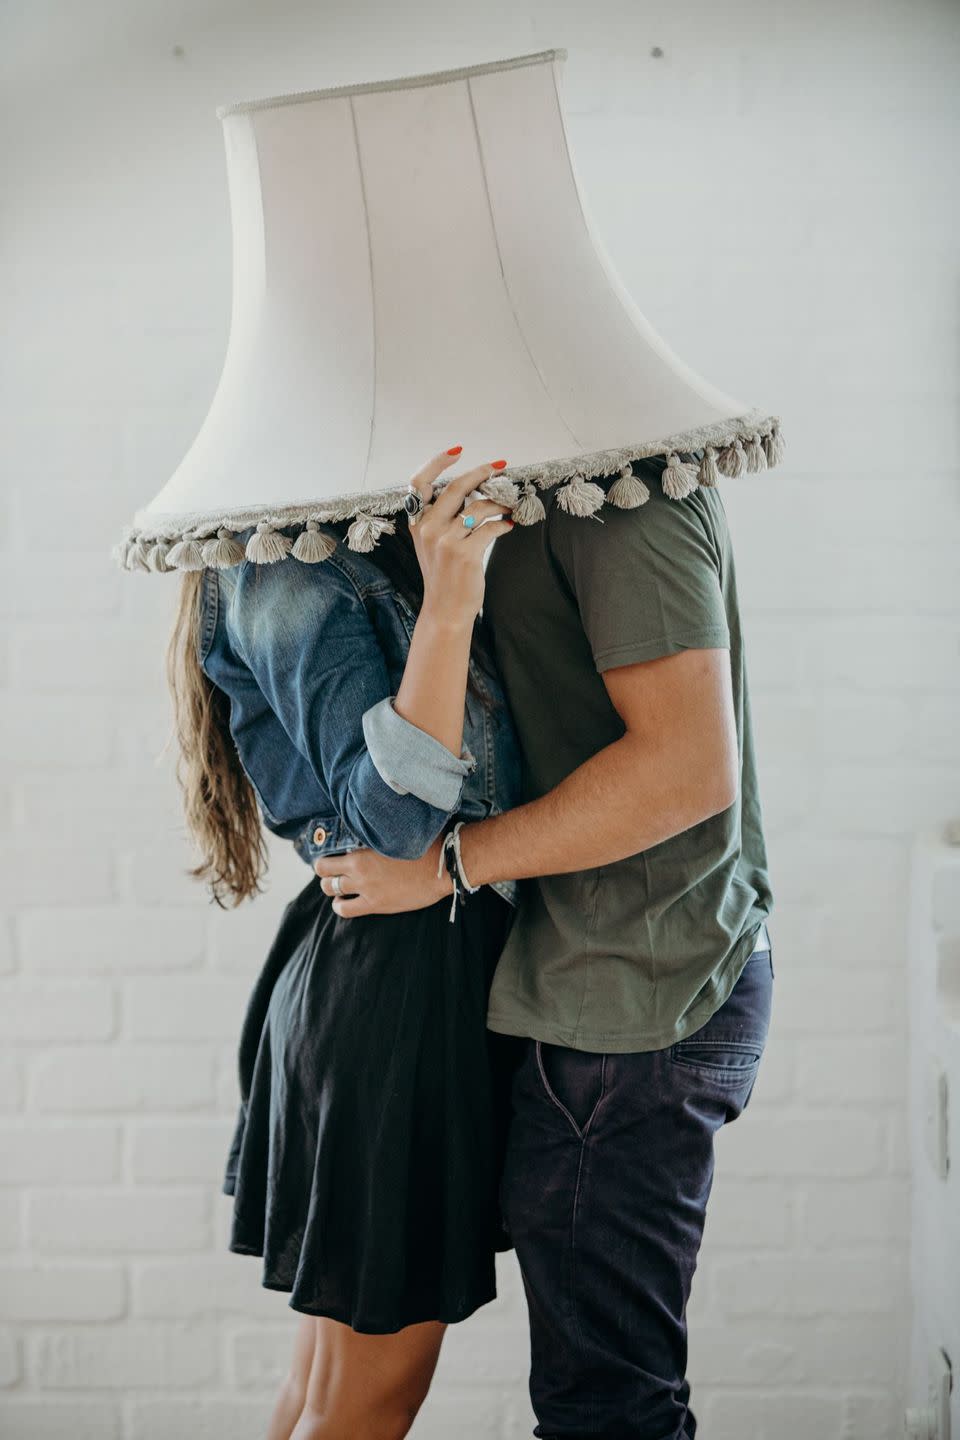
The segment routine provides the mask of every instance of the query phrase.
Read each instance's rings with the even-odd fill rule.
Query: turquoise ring
[[[461,518],[464,526],[469,529],[473,527],[476,523],[476,517],[471,514],[463,514]]]

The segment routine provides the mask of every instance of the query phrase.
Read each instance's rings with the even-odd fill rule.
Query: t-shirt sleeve
[[[597,671],[651,659],[693,648],[729,648],[730,638],[721,583],[720,558],[700,505],[692,501],[668,499],[656,488],[645,505],[626,511],[605,503],[598,517],[572,517],[553,505],[548,515],[549,543],[556,564],[574,596]]]

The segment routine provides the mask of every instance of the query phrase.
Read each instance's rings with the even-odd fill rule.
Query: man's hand
[[[422,858],[415,860],[389,859],[372,850],[363,848],[340,855],[317,858],[313,867],[321,879],[321,887],[325,894],[334,896],[332,907],[337,915],[348,918],[374,913],[398,913],[425,908],[452,893],[452,881],[445,869],[437,876],[442,841],[437,840]],[[339,896],[333,884],[333,876],[342,876]]]

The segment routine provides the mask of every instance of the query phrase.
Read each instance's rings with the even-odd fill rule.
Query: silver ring
[[[332,887],[335,895],[342,896],[342,882],[343,876],[338,874],[332,877],[331,878]]]
[[[415,487],[411,485],[403,501],[403,508],[411,519],[416,517],[421,514],[425,507],[425,503],[422,494]]]

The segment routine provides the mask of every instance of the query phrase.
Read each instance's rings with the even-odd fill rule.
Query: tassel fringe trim
[[[557,487],[556,504],[568,514],[579,517],[596,516],[605,502],[621,509],[639,508],[650,499],[650,490],[632,468],[632,461],[664,456],[661,484],[669,499],[682,500],[700,487],[714,488],[722,477],[734,478],[763,471],[782,462],[785,448],[778,417],[751,416],[690,431],[659,445],[617,448],[567,460],[518,467],[484,482],[479,488],[489,498],[509,509],[516,524],[532,525],[545,519],[545,508],[538,491]],[[392,490],[348,496],[327,504],[296,504],[265,513],[263,508],[230,514],[179,516],[150,528],[128,527],[110,553],[120,569],[149,572],[229,568],[245,560],[270,565],[290,556],[304,564],[322,563],[336,550],[336,539],[319,528],[325,523],[352,520],[345,539],[349,548],[362,554],[373,551],[382,535],[395,533],[394,516],[403,509],[407,486]],[[294,540],[281,532],[295,524],[304,527]],[[619,472],[607,490],[594,481]],[[244,547],[235,536],[256,524]]]

